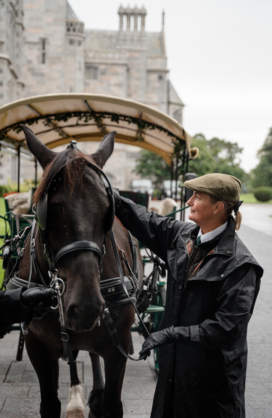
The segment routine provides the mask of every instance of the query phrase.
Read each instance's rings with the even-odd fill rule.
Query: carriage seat
[[[7,212],[10,211],[14,213],[15,214],[30,214],[32,195],[32,190],[29,190],[29,192],[24,192],[11,194],[5,197],[6,204],[6,208]]]

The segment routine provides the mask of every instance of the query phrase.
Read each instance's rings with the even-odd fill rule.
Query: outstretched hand
[[[142,349],[139,354],[140,358],[144,359],[145,360],[150,354],[151,350],[156,348],[161,347],[175,341],[175,337],[174,328],[173,326],[154,333],[150,334],[144,342],[142,346]]]

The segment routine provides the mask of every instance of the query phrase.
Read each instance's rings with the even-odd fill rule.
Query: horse
[[[102,317],[106,302],[101,295],[100,286],[105,280],[119,276],[108,231],[112,227],[118,248],[123,250],[131,266],[132,260],[128,232],[114,215],[114,204],[110,199],[100,172],[113,151],[116,131],[109,133],[104,137],[95,153],[87,156],[73,146],[59,153],[49,149],[37,138],[29,128],[22,126],[29,149],[44,169],[42,179],[33,197],[33,203],[38,206],[46,197],[46,225],[35,229],[35,251],[37,263],[44,281],[49,285],[48,268],[48,261],[46,257],[46,244],[50,246],[55,255],[63,247],[78,241],[93,241],[101,250],[105,243],[106,253],[101,267],[98,255],[95,251],[82,250],[64,254],[57,263],[58,275],[66,285],[63,297],[63,312],[65,324],[69,335],[69,343],[74,353],[83,350],[89,351],[92,363],[94,382],[88,403],[90,408],[89,417],[104,418],[123,418],[121,393],[126,364],[126,358],[113,343]],[[25,340],[27,352],[39,379],[41,397],[40,414],[42,418],[60,418],[61,404],[58,398],[58,362],[63,353],[63,347],[58,312],[51,311],[39,319],[33,319],[29,325]],[[130,330],[134,320],[134,308],[130,303],[109,308],[114,325],[124,350],[128,353],[130,340]],[[70,399],[66,412],[66,418],[83,418],[85,408],[82,388],[79,380],[70,386]],[[18,277],[27,281],[30,273],[31,244],[30,239],[19,267]],[[137,246],[138,259],[137,264],[139,284],[143,282],[143,265],[139,249]],[[31,275],[31,282],[38,284],[41,280],[34,268]],[[104,359],[105,373],[104,383],[100,366],[100,357]],[[125,262],[121,260],[124,275],[130,276]]]

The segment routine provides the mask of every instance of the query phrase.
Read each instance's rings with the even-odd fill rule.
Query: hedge
[[[261,202],[266,202],[272,199],[272,188],[270,187],[263,186],[263,187],[256,188],[254,191],[254,195],[257,200]]]

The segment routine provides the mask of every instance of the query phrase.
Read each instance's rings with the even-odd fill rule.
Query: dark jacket
[[[29,309],[21,303],[21,294],[23,290],[22,288],[20,289],[6,291],[0,291],[0,338],[4,338],[3,337],[7,331],[8,332],[11,325],[15,323],[19,323],[24,322],[29,314]]]
[[[178,221],[147,211],[144,207],[136,205],[128,199],[116,199],[116,215],[131,233],[167,263],[168,273],[166,306],[161,328],[184,326],[189,327],[190,337],[186,343],[177,342],[167,345],[160,350],[160,372],[154,399],[151,418],[245,418],[244,396],[247,358],[247,325],[252,314],[259,288],[263,270],[239,238],[235,232],[235,222],[233,218],[229,219],[228,226],[211,254],[207,255],[197,273],[187,281],[185,281],[188,258],[188,247],[191,241],[195,241],[199,228],[195,224]]]

